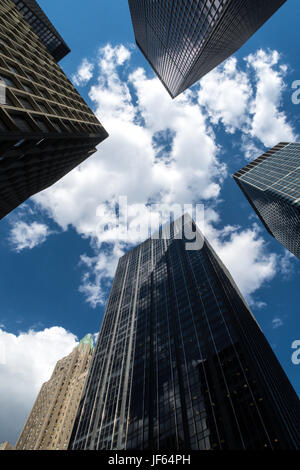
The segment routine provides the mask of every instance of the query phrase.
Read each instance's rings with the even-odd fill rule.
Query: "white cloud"
[[[18,221],[14,223],[13,227],[10,232],[10,241],[14,249],[19,252],[26,248],[31,249],[38,245],[42,243],[46,240],[50,233],[48,227],[44,224],[36,222],[29,224],[23,221]]]
[[[76,336],[61,327],[56,326],[51,328],[47,328],[42,331],[35,331],[31,330],[25,333],[21,333],[17,335],[9,333],[0,329],[0,394],[1,398],[0,417],[0,441],[8,440],[14,443],[22,429],[42,384],[49,379],[57,361],[71,352],[74,347],[78,344]]]
[[[283,322],[281,318],[277,317],[275,317],[272,321],[272,328],[275,329],[276,329],[282,326],[283,324]]]
[[[248,119],[248,110],[249,102],[252,96],[252,89],[248,75],[244,72],[238,69],[236,58],[229,58],[224,64],[217,68],[201,79],[198,95],[198,103],[205,108],[212,122],[217,125],[221,120],[228,133],[232,133],[237,129],[243,128]]]
[[[256,303],[253,299],[252,294],[266,282],[272,279],[276,275],[277,261],[277,255],[268,252],[267,245],[261,236],[260,231],[257,225],[253,224],[251,228],[243,230],[237,227],[230,227],[220,232],[216,231],[212,228],[208,228],[206,233],[217,253],[231,274],[243,294],[250,304],[254,304],[259,307],[263,306],[261,302]]]
[[[55,185],[33,197],[64,230],[71,224],[81,236],[89,236],[98,243],[107,241],[107,233],[99,233],[97,211],[103,204],[114,203],[120,195],[127,195],[129,205],[140,203],[145,204],[150,200],[170,204],[175,202],[188,203],[197,200],[212,200],[218,197],[221,188],[220,184],[226,175],[226,166],[217,159],[219,150],[215,142],[213,130],[208,126],[201,110],[187,95],[173,102],[165,92],[158,79],[148,79],[142,69],[128,71],[128,82],[119,74],[130,57],[130,51],[122,46],[113,47],[108,45],[99,51],[98,65],[100,70],[98,83],[90,88],[90,98],[95,102],[97,115],[110,134],[109,138],[101,144],[96,155],[74,170]],[[111,265],[111,255],[114,259],[113,267],[116,263],[115,255],[100,254],[92,265],[93,282],[89,271],[84,275],[82,289],[93,306],[103,295],[99,286],[99,276],[103,276],[105,282],[107,274],[104,264]],[[170,151],[170,159],[157,158],[157,150],[152,142],[158,133],[165,133],[168,129],[173,133],[173,144]],[[115,254],[123,248],[121,246],[113,249]],[[135,97],[129,91],[134,87]],[[136,96],[138,105],[134,101]]]
[[[282,141],[295,141],[297,138],[292,127],[288,122],[287,117],[282,108],[282,95],[285,89],[284,78],[288,69],[285,64],[280,64],[280,54],[276,51],[266,51],[261,49],[245,58],[246,70],[242,69],[236,58],[231,58],[201,79],[198,94],[198,103],[205,108],[210,120],[214,124],[222,123],[227,133],[233,133],[237,130],[241,130],[244,134],[246,159],[251,159],[260,150],[252,139],[258,139],[265,147],[271,147]]]
[[[100,332],[97,332],[93,334],[94,345],[95,343],[95,346],[98,340],[99,334],[99,333]]]
[[[259,146],[257,146],[255,142],[251,139],[251,137],[247,135],[246,137],[246,135],[242,137],[242,141],[241,146],[243,157],[249,162],[254,160],[260,156],[265,152],[264,146],[263,145]]]
[[[112,57],[115,53],[117,63],[118,65],[122,65],[131,58],[131,54],[128,48],[127,49],[124,45],[120,45],[115,48],[115,50],[112,49]]]
[[[107,201],[113,201],[118,195],[127,195],[129,203],[145,203],[150,199],[156,198],[162,201],[181,202],[189,202],[196,198],[207,199],[214,198],[220,193],[220,183],[226,174],[226,167],[217,160],[218,148],[215,143],[212,129],[207,127],[203,116],[198,106],[183,98],[183,102],[172,102],[157,79],[148,80],[142,70],[134,71],[127,83],[118,75],[120,48],[107,46],[100,51],[98,84],[91,88],[90,96],[97,106],[96,112],[111,136],[99,148],[97,154],[73,171],[51,188],[35,196],[35,200],[48,210],[55,220],[65,229],[70,223],[82,234],[93,235],[97,222],[96,212],[99,205]],[[156,133],[167,129],[171,129],[175,135],[171,152],[171,165],[156,159],[156,153],[151,141]],[[139,105],[135,105],[128,86],[134,86]],[[163,114],[163,118],[159,123],[157,118]],[[121,56],[130,57],[129,52]]]
[[[94,64],[90,62],[85,58],[82,62],[77,71],[72,77],[72,79],[73,83],[77,86],[83,86],[87,84],[91,79],[93,76]]]
[[[285,86],[284,79],[287,69],[285,65],[279,65],[280,57],[278,51],[269,51],[259,50],[257,53],[249,55],[246,60],[249,67],[253,69],[255,73],[256,87],[256,96],[251,105],[250,111],[253,116],[250,132],[252,137],[256,137],[267,147],[271,147],[282,141],[293,141],[297,140],[292,127],[287,121],[287,117],[283,111],[280,111],[282,95]]]
[[[298,262],[297,261],[297,258],[290,252],[288,250],[284,249],[282,256],[280,256],[279,262],[281,273],[284,279],[286,280],[290,278],[290,277],[294,272],[294,261]]]
[[[252,295],[265,281],[270,280],[276,273],[277,260],[275,255],[268,253],[267,246],[255,225],[245,230],[234,228],[226,234],[213,228],[215,223],[221,220],[216,209],[223,181],[227,176],[227,165],[219,160],[222,150],[217,144],[214,130],[216,124],[222,123],[227,133],[242,131],[241,144],[245,150],[247,158],[260,151],[260,146],[269,144],[276,139],[280,140],[288,136],[291,128],[283,114],[279,111],[285,68],[280,66],[278,53],[260,51],[246,58],[242,68],[234,57],[204,78],[201,83],[172,101],[157,78],[148,78],[143,68],[131,68],[131,50],[122,45],[113,47],[109,44],[100,49],[97,57],[98,81],[91,87],[89,95],[95,105],[97,115],[111,136],[100,145],[97,153],[53,186],[33,198],[63,230],[72,225],[81,236],[90,238],[96,256],[80,258],[85,269],[80,289],[93,306],[106,300],[107,286],[113,275],[119,256],[124,252],[128,238],[116,238],[113,230],[100,230],[101,222],[112,220],[112,209],[120,196],[126,196],[130,207],[151,202],[168,204],[205,203],[205,214],[208,219],[207,236],[213,240],[217,251],[228,266],[241,290],[253,302]],[[265,133],[261,135],[258,128],[262,105],[269,107],[270,121],[265,121]],[[146,214],[128,217],[131,227],[138,225]],[[134,231],[130,243],[135,244],[143,240]],[[105,250],[99,248],[103,242],[109,243]],[[274,78],[267,87],[270,74]],[[262,97],[262,88],[266,93],[266,97]],[[100,213],[103,207],[108,211]],[[257,144],[256,139],[260,139],[261,144]]]

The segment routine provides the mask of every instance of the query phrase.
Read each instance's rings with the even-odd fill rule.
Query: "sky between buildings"
[[[300,105],[292,104],[293,82],[300,79],[300,67],[298,22],[300,7],[298,0],[290,0],[231,58],[173,102],[135,45],[128,6],[125,0],[88,1],[88,5],[80,0],[38,1],[71,49],[71,53],[61,62],[61,66],[111,135],[94,155],[51,188],[32,198],[0,222],[0,404],[0,440],[16,441],[41,384],[49,378],[56,361],[68,353],[87,332],[98,333],[118,258],[130,247],[125,239],[112,240],[109,232],[101,232],[100,208],[106,207],[108,223],[112,207],[120,195],[128,198],[131,227],[143,220],[143,215],[134,215],[133,204],[156,202],[187,204],[205,204],[205,234],[234,277],[298,394],[300,390],[300,366],[292,363],[292,342],[300,340],[299,289],[300,262],[268,235],[230,175],[280,141],[299,141],[300,126],[299,119]],[[142,241],[136,235],[131,244]]]

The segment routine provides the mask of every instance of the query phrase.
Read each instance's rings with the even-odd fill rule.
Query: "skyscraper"
[[[13,0],[17,8],[23,16],[26,21],[30,26],[57,62],[67,55],[71,51],[63,39],[35,0]]]
[[[0,443],[0,452],[1,450],[5,451],[10,450],[15,450],[14,446],[12,446],[8,441],[4,441],[6,442]]]
[[[0,219],[32,195],[50,186],[95,152],[98,144],[107,137],[107,133],[56,62],[70,50],[37,4],[35,0],[2,0],[0,6],[0,80],[6,85],[0,87]]]
[[[142,0],[128,0],[137,44],[173,99],[192,85],[239,49],[287,0]]]
[[[196,229],[190,218],[184,217],[165,227],[161,238],[151,238],[120,258],[101,328],[90,371],[77,416],[69,445],[69,449],[149,449],[154,450],[207,449],[296,449],[300,442],[300,407],[298,398],[255,319],[229,273],[207,241],[198,249],[187,249],[186,241]],[[184,237],[179,237],[184,224]],[[197,230],[198,238],[203,238]]]
[[[275,238],[292,253],[300,259],[300,143],[280,143],[249,164],[233,175],[236,182],[245,195],[266,228],[271,235]]]
[[[76,414],[91,362],[94,346],[92,335],[88,334],[83,338],[78,346],[66,357],[58,361],[51,377],[49,381],[43,384],[29,416],[27,420],[16,445],[16,450],[66,450],[68,446],[69,441]]]

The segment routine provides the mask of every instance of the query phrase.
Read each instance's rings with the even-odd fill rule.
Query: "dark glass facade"
[[[232,175],[270,234],[274,237],[292,253],[300,259],[300,143],[280,143],[239,171]]]
[[[29,26],[28,21],[17,8],[12,0],[1,0],[0,7],[0,81],[5,84],[5,89],[1,85],[0,118],[0,219],[32,195],[50,186],[95,152],[96,146],[108,136],[105,130],[64,73],[44,43]]]
[[[13,0],[17,8],[23,16],[26,21],[30,26],[57,62],[67,55],[71,51],[63,39],[35,0]]]
[[[92,364],[70,441],[70,449],[148,449],[152,450],[217,449],[297,449],[300,443],[300,410],[299,399],[247,305],[229,273],[206,240],[201,249],[187,251],[185,240],[176,235],[182,223],[182,218],[170,225],[171,239],[148,239],[120,259],[106,309]]]
[[[168,91],[173,98],[177,96],[234,53],[284,4],[286,0],[141,0],[129,0],[130,11],[137,44]]]

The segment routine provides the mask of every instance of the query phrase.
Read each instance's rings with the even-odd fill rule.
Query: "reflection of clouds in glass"
[[[276,329],[282,326],[283,324],[283,322],[281,318],[277,317],[272,320],[272,325],[273,329]]]

